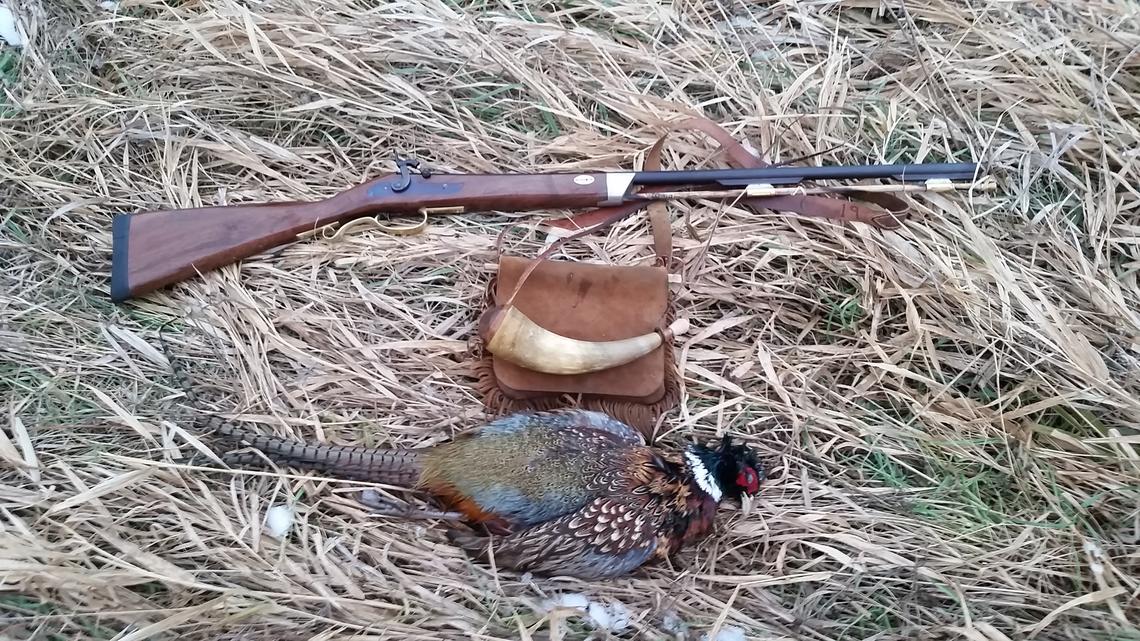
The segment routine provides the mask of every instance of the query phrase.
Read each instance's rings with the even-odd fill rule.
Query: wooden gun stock
[[[201,273],[213,270],[294,240],[299,235],[321,227],[371,215],[422,213],[426,215],[487,211],[523,211],[541,208],[572,208],[598,206],[607,200],[607,177],[603,174],[512,174],[490,175],[454,174],[409,174],[403,165],[399,174],[388,174],[321,201],[220,206],[118,215],[111,226],[113,243],[110,296],[115,303],[136,297]]]
[[[113,301],[118,302],[223,266],[287,242],[315,224],[327,208],[327,201],[312,203],[297,202],[224,206],[150,212],[115,216],[112,225],[113,248],[110,296]]]

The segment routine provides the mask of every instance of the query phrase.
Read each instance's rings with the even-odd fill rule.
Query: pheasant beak
[[[741,512],[743,517],[748,517],[752,510],[753,503],[752,502],[752,497],[746,493],[742,493],[740,497],[741,508]]]

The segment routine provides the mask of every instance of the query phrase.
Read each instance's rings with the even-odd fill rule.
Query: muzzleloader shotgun
[[[974,181],[979,167],[973,163],[830,166],[789,166],[698,170],[473,174],[431,172],[413,159],[396,159],[397,171],[376,178],[320,201],[232,205],[123,214],[113,218],[110,297],[117,303],[269,250],[318,229],[367,216],[419,213],[423,217],[490,211],[513,212],[551,209],[604,208],[654,200],[772,198],[772,209],[780,209],[780,198],[835,192],[939,191],[963,188],[952,181]],[[902,183],[805,187],[800,183],[821,181],[889,179]]]

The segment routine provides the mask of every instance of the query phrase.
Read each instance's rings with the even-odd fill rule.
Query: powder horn
[[[651,352],[661,345],[687,330],[687,320],[679,319],[667,328],[628,338],[608,341],[584,341],[564,336],[541,327],[514,306],[496,306],[487,310],[480,319],[479,333],[487,349],[497,357],[532,370],[550,374],[567,375],[590,373],[605,370],[631,362]]]

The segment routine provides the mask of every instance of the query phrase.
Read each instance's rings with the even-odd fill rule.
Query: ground
[[[241,0],[4,1],[20,18],[26,45],[0,45],[0,374],[5,426],[0,432],[0,620],[12,639],[410,639],[669,638],[735,628],[751,639],[1136,640],[1140,597],[1140,155],[1140,8],[1131,3],[831,0],[770,2]],[[348,496],[358,486],[312,475],[213,471],[194,432],[195,413],[218,412],[262,431],[338,443],[418,446],[444,438],[487,418],[467,372],[468,348],[501,231],[507,251],[532,256],[543,246],[542,213],[440,217],[419,234],[396,235],[372,225],[305,240],[119,305],[108,300],[112,215],[149,209],[327,197],[389,170],[393,153],[411,154],[444,171],[481,172],[635,168],[670,122],[688,115],[708,116],[776,162],[819,152],[809,163],[982,161],[997,189],[907,196],[913,218],[897,232],[703,201],[670,206],[678,263],[674,295],[691,328],[676,344],[685,393],[657,434],[663,446],[731,431],[775,463],[749,517],[725,505],[714,536],[674,561],[619,580],[588,582],[514,575],[471,562],[448,544],[437,524],[372,517]],[[620,265],[652,259],[646,219],[639,216],[566,246],[570,255]],[[571,609],[544,615],[543,600],[569,593],[629,608],[629,626],[608,633]],[[710,140],[687,134],[669,138],[667,167],[727,166]],[[159,332],[200,389],[198,404],[188,403],[162,351]],[[275,504],[295,511],[292,529],[278,541],[262,525]]]

